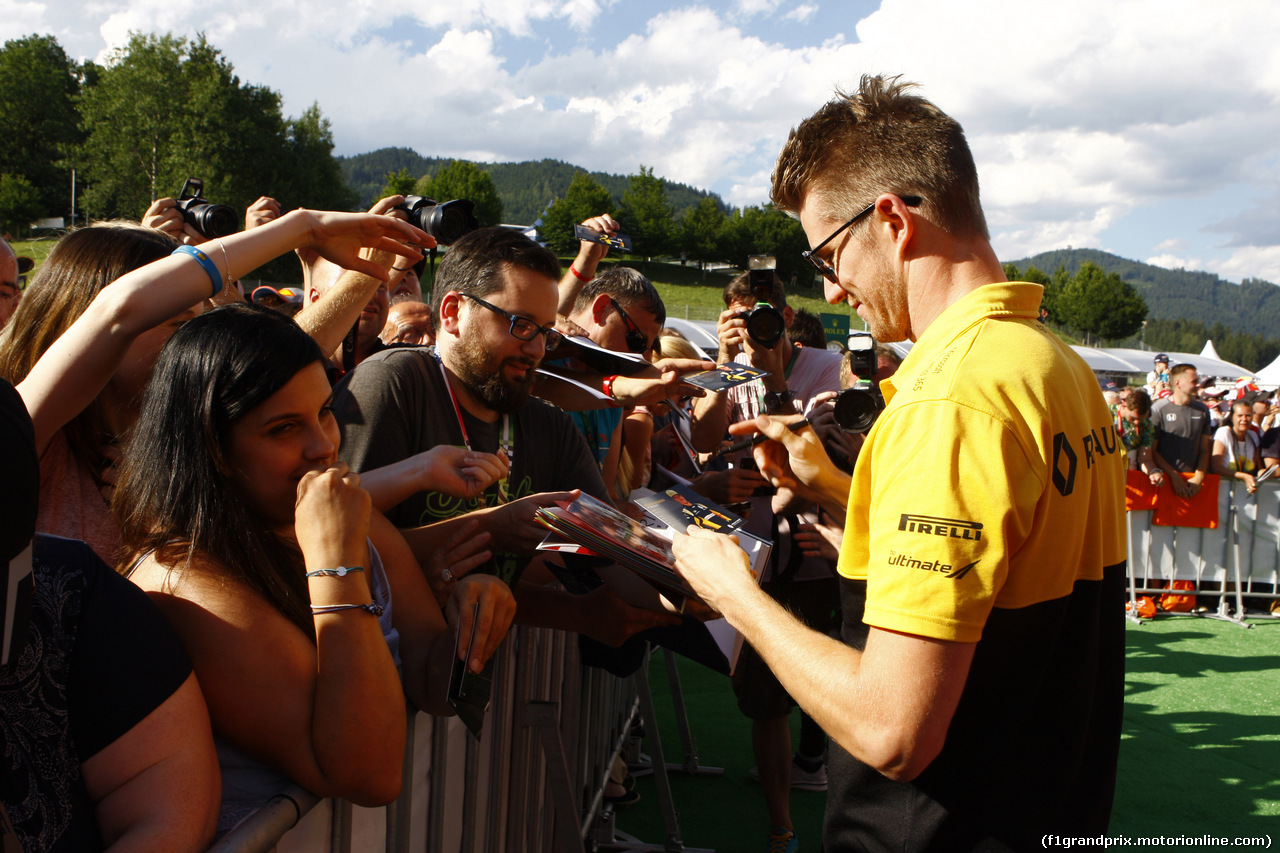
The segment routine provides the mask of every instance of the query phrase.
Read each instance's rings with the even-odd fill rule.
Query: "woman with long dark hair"
[[[120,541],[107,505],[120,443],[136,418],[139,402],[158,352],[170,335],[224,290],[223,284],[294,248],[313,251],[340,266],[385,279],[388,271],[358,254],[361,248],[384,249],[414,258],[419,254],[401,243],[432,243],[424,232],[386,216],[297,210],[265,225],[204,244],[204,251],[183,246],[162,232],[129,223],[104,223],[74,230],[62,238],[36,274],[13,317],[0,334],[0,376],[19,387],[32,417],[42,470],[38,531],[86,541],[109,565],[117,560]],[[72,364],[65,356],[43,359],[56,343],[74,329],[63,348],[84,345],[95,355]],[[93,388],[86,400],[78,391]]]
[[[5,770],[21,780],[5,801],[18,833],[39,846],[149,845],[175,851],[205,849],[217,816],[219,778],[206,705],[189,661],[159,614],[150,615],[132,584],[102,580],[108,568],[76,542],[38,536],[30,554],[45,593],[28,642],[6,672]],[[121,383],[143,383],[162,341],[233,274],[297,246],[313,248],[336,261],[375,271],[356,252],[362,246],[387,246],[391,237],[421,240],[422,232],[386,218],[303,212],[252,235],[235,235],[218,244],[217,258],[191,256],[160,235],[127,225],[94,226],[65,237],[43,268],[26,307],[0,339],[0,372],[18,379],[23,438],[6,461],[6,475],[23,469],[23,452],[41,458],[40,519],[31,505],[6,515],[6,521],[45,530],[49,447],[60,440],[64,463],[80,435],[102,454],[100,425],[125,412],[130,397]],[[87,507],[96,506],[114,532],[97,484],[89,478]],[[95,409],[78,422],[89,429],[65,428],[87,408]],[[82,650],[68,659],[73,643]]]
[[[218,829],[225,830],[292,779],[315,793],[370,805],[388,802],[398,794],[405,733],[404,692],[425,712],[452,713],[444,700],[453,659],[469,652],[468,665],[478,671],[502,639],[515,611],[510,591],[493,577],[466,576],[457,582],[447,607],[467,639],[475,606],[480,608],[475,647],[457,647],[413,554],[398,532],[372,506],[357,477],[337,460],[339,437],[321,351],[292,321],[266,309],[234,304],[205,313],[180,329],[162,351],[126,456],[113,504],[129,557],[125,568],[133,581],[153,595],[184,641],[208,702],[223,774],[223,806]]]

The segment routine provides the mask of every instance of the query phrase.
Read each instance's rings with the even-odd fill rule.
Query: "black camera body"
[[[745,318],[747,332],[753,341],[762,347],[772,349],[782,338],[786,331],[785,319],[781,311],[768,302],[772,297],[775,274],[776,260],[773,256],[753,255],[748,258],[748,282],[757,300],[755,305],[748,311],[740,312],[737,316]]]
[[[855,385],[840,392],[834,402],[834,414],[837,424],[848,433],[864,433],[870,430],[885,405],[883,395],[873,378],[879,368],[875,351],[876,341],[870,334],[856,333],[849,336],[848,348],[852,356],[852,371],[857,378]]]
[[[441,203],[434,199],[409,194],[403,203],[395,208],[407,212],[409,223],[431,235],[439,245],[449,245],[468,233],[478,229],[479,225],[474,215],[474,202],[464,199],[457,199]]]
[[[212,239],[229,236],[239,231],[239,218],[234,209],[227,205],[212,203],[202,197],[203,189],[203,180],[189,177],[183,187],[176,205],[183,215],[184,221],[205,238]]]
[[[751,339],[764,348],[771,349],[778,344],[785,332],[785,323],[782,313],[766,302],[759,302],[749,311],[740,312],[739,316],[745,318],[747,332]]]

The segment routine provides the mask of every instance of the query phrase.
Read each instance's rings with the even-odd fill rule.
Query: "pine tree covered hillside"
[[[580,167],[557,160],[545,159],[515,163],[475,163],[489,173],[502,201],[504,220],[509,223],[532,224],[553,200],[562,196]],[[358,193],[365,208],[372,204],[385,184],[387,175],[405,169],[414,177],[433,176],[454,159],[425,157],[408,148],[385,148],[370,153],[338,158],[347,185]],[[705,198],[712,198],[723,209],[728,209],[716,194],[664,180],[666,195],[676,218]],[[628,187],[628,176],[591,172],[591,176],[608,189],[615,200],[619,200]]]
[[[1083,263],[1092,262],[1108,273],[1115,273],[1135,288],[1144,299],[1149,309],[1148,318],[1167,320],[1196,320],[1208,327],[1219,325],[1250,335],[1280,338],[1280,287],[1260,279],[1246,279],[1239,285],[1224,280],[1212,273],[1167,269],[1119,257],[1102,251],[1089,249],[1069,249],[1047,252],[1011,262],[1023,271],[1032,266],[1049,275],[1062,266],[1069,277],[1075,274]]]

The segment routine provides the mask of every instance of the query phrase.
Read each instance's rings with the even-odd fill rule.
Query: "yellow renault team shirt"
[[[867,582],[864,623],[879,628],[957,642],[978,642],[993,608],[1012,610],[1071,595],[1076,580],[1101,581],[1104,569],[1125,561],[1123,484],[1125,455],[1095,376],[1082,359],[1038,320],[1042,287],[1021,282],[982,286],[950,306],[926,329],[894,376],[880,384],[887,404],[861,451],[854,473],[839,571],[843,577]]]

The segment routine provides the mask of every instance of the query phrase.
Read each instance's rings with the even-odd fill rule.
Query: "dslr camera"
[[[878,363],[875,351],[876,341],[869,333],[854,333],[848,337],[848,349],[852,357],[852,370],[857,380],[853,386],[840,392],[834,402],[834,414],[837,424],[848,433],[865,433],[870,429],[885,405],[879,386],[873,379],[878,369]]]
[[[449,245],[468,233],[478,229],[479,225],[474,215],[474,202],[464,199],[457,199],[441,203],[434,199],[409,194],[403,203],[395,208],[407,212],[409,223],[431,235],[439,245]]]
[[[203,189],[203,180],[189,177],[183,187],[176,205],[183,215],[184,221],[205,238],[211,239],[229,236],[238,232],[240,223],[238,214],[228,205],[214,204],[202,197]]]
[[[748,259],[748,280],[757,301],[754,307],[748,311],[740,312],[737,316],[745,318],[747,333],[753,341],[762,347],[770,349],[777,345],[785,333],[785,321],[781,311],[768,302],[772,296],[776,266],[776,257],[769,255],[750,255]]]

